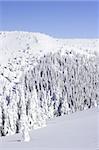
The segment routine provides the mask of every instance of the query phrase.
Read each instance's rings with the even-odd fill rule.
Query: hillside
[[[98,50],[99,40],[97,39],[55,39],[47,35],[39,33],[17,32],[0,32],[0,136],[13,135],[11,134],[21,133],[23,130],[27,132],[32,129],[36,129],[41,127],[45,127],[48,119],[58,116],[61,116],[65,114],[69,114],[98,106],[99,104],[99,48]]]

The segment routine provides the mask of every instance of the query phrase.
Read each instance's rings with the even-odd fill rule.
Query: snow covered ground
[[[79,112],[74,113],[69,115],[67,115],[49,120],[47,124],[48,124],[46,128],[38,129],[39,130],[34,130],[30,132],[31,139],[32,140],[28,143],[21,141],[22,140],[22,136],[21,134],[17,134],[12,136],[1,137],[0,140],[0,150],[99,150],[99,110],[98,108],[94,108],[92,109],[86,110]]]

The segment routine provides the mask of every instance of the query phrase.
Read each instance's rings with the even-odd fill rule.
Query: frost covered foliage
[[[94,55],[90,57],[89,57],[85,55],[76,54],[72,52],[66,52],[62,57],[61,54],[61,50],[60,52],[53,54],[52,53],[46,56],[39,60],[38,65],[29,70],[25,76],[25,83],[26,88],[28,88],[30,93],[32,90],[34,85],[37,92],[39,103],[40,101],[40,107],[43,108],[48,117],[59,116],[65,114],[66,114],[77,111],[77,110],[81,110],[97,106],[99,103],[99,74],[98,57]]]
[[[4,90],[1,97],[0,95],[0,131],[1,136],[3,136],[17,133],[22,132],[24,130],[28,132],[30,128],[37,128],[41,127],[46,126],[46,119],[41,109],[39,105],[38,106],[37,93],[35,89],[31,91],[31,93],[26,92],[25,89],[24,83],[20,83],[22,84],[16,84],[11,87],[10,88],[7,84],[3,86],[3,90]],[[5,89],[8,88],[10,89]]]
[[[41,127],[46,125],[46,120],[55,116],[59,116],[64,114],[68,114],[76,111],[86,109],[97,106],[99,103],[99,67],[97,62],[98,58],[95,54],[90,57],[84,55],[76,54],[71,51],[65,52],[64,55],[61,55],[61,51],[53,54],[51,53],[48,54],[39,59],[37,65],[31,67],[26,71],[22,71],[22,74],[20,78],[19,83],[15,83],[12,85],[9,81],[8,83],[3,81],[2,88],[2,95],[0,95],[0,118],[1,136],[5,135],[14,134],[20,132],[24,130],[24,126],[29,129]]]
[[[33,35],[29,36],[27,33],[15,34],[13,32],[13,36],[9,34],[10,38],[15,38],[14,42],[17,42],[12,45],[11,53],[12,55],[13,49],[17,43],[18,54],[16,53],[10,60],[10,54],[7,59],[8,63],[0,66],[0,136],[11,135],[17,133],[22,132],[24,137],[28,137],[24,140],[29,141],[28,131],[32,129],[36,129],[41,127],[45,127],[47,119],[66,114],[68,114],[93,107],[97,107],[99,104],[99,56],[97,52],[86,51],[82,52],[83,47],[85,50],[84,44],[80,49],[79,42],[73,45],[75,47],[71,46],[72,40],[69,43],[69,40],[65,41],[55,40],[54,42],[51,38],[44,36],[42,39],[41,33],[39,36]],[[1,43],[1,53],[5,56],[5,51],[7,56],[7,50],[6,45],[8,44],[8,47],[10,47],[8,39],[8,43],[6,42],[4,51]],[[21,45],[22,50],[19,49],[21,43],[20,39],[23,40],[23,45]],[[37,53],[34,53],[35,48],[37,50],[41,50]],[[5,35],[7,34],[3,34],[3,40],[5,40]],[[46,48],[44,42],[46,38]],[[34,45],[34,49],[32,50],[33,43]],[[29,46],[29,39],[31,43]],[[75,49],[78,47],[79,51]],[[55,45],[51,44],[55,42]],[[2,58],[0,61],[2,62]],[[18,35],[19,37],[15,36]]]

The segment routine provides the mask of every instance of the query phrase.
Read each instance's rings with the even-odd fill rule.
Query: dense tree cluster
[[[41,57],[42,58],[38,59],[31,57],[31,59],[28,59],[29,63],[25,59],[25,65],[20,67],[21,60],[18,63],[18,58],[14,59],[14,63],[10,64],[12,65],[9,75],[7,71],[7,77],[5,72],[6,68],[5,67],[0,75],[0,136],[4,136],[13,134],[21,132],[27,133],[30,129],[42,127],[46,126],[46,122],[48,118],[52,118],[55,116],[59,116],[75,112],[79,110],[79,111],[93,107],[97,107],[99,104],[99,59],[98,55],[94,54],[89,56],[85,54],[76,53],[73,51],[64,50],[64,54],[62,54],[62,50],[55,53],[50,53]],[[10,78],[12,70],[16,71],[11,81]],[[16,63],[18,65],[15,65],[15,61]]]

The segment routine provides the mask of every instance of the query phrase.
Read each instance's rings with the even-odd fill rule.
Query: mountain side
[[[66,114],[68,114],[98,106],[99,104],[99,53],[98,49],[99,39],[55,39],[47,35],[39,33],[17,32],[0,32],[0,95],[0,135],[3,136],[17,133],[21,132],[25,129],[26,130],[34,129],[46,126],[46,122],[48,118],[52,118],[56,116],[60,116]]]

